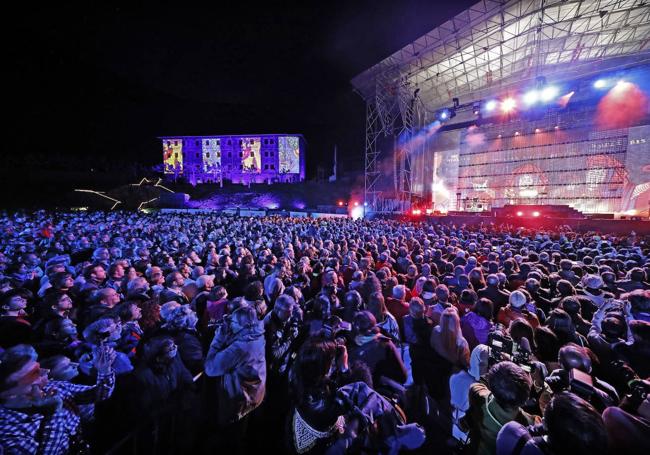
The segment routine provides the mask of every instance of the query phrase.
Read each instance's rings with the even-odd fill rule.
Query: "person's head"
[[[160,336],[155,336],[145,341],[142,348],[138,353],[141,359],[150,366],[155,368],[161,366],[170,365],[174,360],[177,354],[177,346],[172,338],[166,335],[158,335]]]
[[[480,298],[476,303],[472,311],[485,319],[489,321],[493,318],[493,302],[486,298]]]
[[[230,327],[231,332],[236,334],[243,330],[252,328],[259,323],[256,310],[252,305],[247,304],[242,301],[239,306],[232,311],[227,320]]]
[[[111,288],[104,288],[94,291],[92,297],[93,303],[111,308],[115,307],[120,301],[120,296],[115,289]]]
[[[527,302],[526,296],[523,292],[516,290],[511,293],[509,297],[509,305],[514,309],[519,310],[523,309]]]
[[[545,362],[556,362],[558,358],[558,355],[561,344],[557,336],[553,331],[544,326],[535,328],[534,333],[536,344],[536,354],[540,361]]]
[[[592,368],[591,359],[586,349],[574,343],[568,343],[559,350],[558,359],[561,366],[564,370],[569,371],[574,368],[586,373],[590,373]]]
[[[5,351],[0,357],[0,401],[7,405],[12,402],[20,401],[39,402],[43,397],[43,388],[48,382],[48,375],[49,371],[40,367],[40,365],[33,356],[27,354],[14,348],[24,345],[19,345]]]
[[[547,318],[546,325],[557,334],[560,338],[564,337],[568,337],[572,336],[575,332],[575,326],[571,317],[568,313],[563,310],[559,308],[555,308],[557,309],[552,310]]]
[[[197,277],[196,284],[200,292],[201,291],[205,291],[209,292],[214,286],[214,275],[203,275],[203,274]]]
[[[406,286],[402,285],[397,285],[392,288],[392,297],[397,300],[402,301],[404,301],[406,296]]]
[[[444,310],[441,315],[439,324],[441,336],[444,345],[448,352],[453,352],[462,336],[458,312],[455,307],[449,307]]]
[[[280,321],[284,322],[288,321],[291,317],[295,304],[296,306],[295,300],[290,296],[285,294],[281,294],[276,300],[274,305],[273,312]]]
[[[3,315],[10,316],[26,316],[27,300],[24,293],[21,289],[13,289],[6,292],[0,296],[0,306]]]
[[[56,340],[60,341],[76,339],[78,335],[77,326],[70,318],[51,318],[44,326],[44,338],[48,340]]]
[[[508,330],[509,334],[516,343],[521,344],[523,338],[527,339],[531,348],[531,349],[535,349],[535,344],[534,331],[532,327],[526,320],[518,318],[511,321]]]
[[[472,307],[475,305],[478,300],[478,296],[476,292],[470,289],[465,289],[461,292],[460,299],[460,303],[467,306]]]
[[[143,277],[136,277],[128,282],[127,287],[127,298],[130,298],[139,295],[145,294],[149,291],[150,287],[148,281]]]
[[[441,284],[435,287],[435,294],[438,302],[441,303],[447,303],[449,299],[449,290],[446,285]],[[426,282],[425,285],[426,287]]]
[[[627,332],[627,325],[624,318],[611,314],[605,316],[601,323],[601,328],[603,337],[610,342],[616,342],[621,341],[624,339]]]
[[[123,324],[124,323],[132,321],[137,321],[142,318],[142,311],[136,302],[128,301],[121,304],[116,307],[116,313],[120,318]]]
[[[195,328],[198,318],[195,312],[191,309],[189,304],[185,304],[174,308],[167,316],[164,326],[174,330],[191,330]]]
[[[644,269],[637,267],[630,269],[629,275],[631,280],[636,282],[640,282],[645,281],[646,278]]]
[[[633,336],[634,344],[643,345],[647,346],[650,345],[650,322],[639,320],[632,320],[630,323],[630,330]]]
[[[510,361],[502,361],[492,366],[487,374],[488,386],[497,403],[503,408],[507,410],[513,410],[518,408],[525,403],[529,395],[532,383],[530,376],[521,367]]]
[[[387,312],[384,298],[382,292],[373,292],[369,297],[367,306],[369,311],[373,314],[378,321],[383,321]]]
[[[61,315],[68,314],[73,307],[73,303],[72,300],[68,294],[60,291],[55,291],[47,296],[44,300],[45,306],[53,312]]]
[[[99,264],[94,264],[87,267],[86,268],[83,273],[84,277],[88,282],[101,283],[106,279],[106,272],[103,266]]]
[[[607,432],[602,417],[588,402],[569,392],[563,392],[555,395],[544,410],[544,426],[547,431],[549,444],[553,452],[558,455],[592,454],[598,455],[607,453],[608,443]]]
[[[72,288],[74,285],[74,280],[72,274],[63,270],[62,272],[58,272],[53,275],[50,281],[53,287],[58,290],[66,290]]]
[[[114,342],[120,339],[121,333],[121,323],[118,318],[102,318],[90,324],[84,329],[83,333],[84,339],[91,344],[98,345],[104,342]]]
[[[409,302],[409,313],[412,318],[416,319],[420,319],[424,318],[425,312],[425,304],[421,299],[417,297],[413,297]]]
[[[71,361],[71,359],[63,355],[54,355],[40,361],[40,367],[49,370],[49,379],[57,381],[70,381],[80,374],[78,369],[79,364]]]
[[[353,325],[356,333],[360,335],[367,335],[375,332],[375,328],[377,323],[377,320],[373,314],[369,311],[360,311],[354,316]]]
[[[299,351],[295,361],[295,367],[292,372],[294,373],[291,378],[297,401],[301,403],[312,393],[319,394],[327,390],[326,381],[332,368],[337,352],[337,348],[334,342],[313,339],[305,342]]]
[[[165,277],[165,286],[172,289],[181,289],[185,282],[185,277],[179,272],[172,272]]]
[[[344,307],[353,311],[358,311],[362,308],[363,300],[359,292],[355,290],[351,290],[346,293],[344,299]]]
[[[498,287],[499,283],[499,277],[495,274],[489,274],[486,280],[486,284],[491,287]]]
[[[629,301],[631,306],[631,310],[634,316],[638,313],[650,313],[650,290],[643,290],[639,289],[623,295],[621,299]]]

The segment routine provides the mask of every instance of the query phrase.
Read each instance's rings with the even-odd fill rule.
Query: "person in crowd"
[[[377,328],[379,328],[383,334],[390,338],[396,345],[400,346],[400,330],[399,325],[396,319],[388,310],[385,304],[385,300],[381,292],[374,292],[369,296],[367,308],[373,315],[375,317]]]
[[[0,348],[5,349],[20,344],[27,344],[32,341],[33,333],[32,325],[26,318],[27,301],[26,296],[28,295],[26,290],[18,289],[13,289],[6,292],[0,296]]]
[[[381,333],[377,325],[377,321],[373,313],[369,311],[361,311],[354,317],[354,341],[350,344],[349,357],[351,362],[364,361],[373,373],[373,383],[379,384],[382,375],[401,384],[407,381],[407,372],[399,351],[392,340]]]
[[[485,287],[477,291],[478,297],[489,299],[493,305],[493,315],[495,316],[499,313],[500,309],[506,306],[509,302],[509,293],[506,292],[500,289],[499,284],[499,277],[495,274],[490,274],[487,278]]]
[[[218,387],[217,420],[222,427],[226,427],[224,434],[228,435],[229,448],[242,450],[250,413],[261,404],[265,394],[266,380],[266,369],[264,327],[253,307],[244,304],[233,312],[217,330],[208,352],[205,362],[205,374],[212,377],[218,376],[222,378]]]
[[[497,438],[497,453],[507,455],[540,455],[548,453],[560,455],[569,455],[583,453],[598,455],[607,455],[608,439],[603,420],[601,416],[589,403],[572,393],[565,392],[555,395],[544,411],[543,428],[537,427],[530,429],[516,421],[508,422],[499,432]]]
[[[520,366],[508,361],[502,361],[492,366],[489,370],[485,381],[471,384],[469,394],[469,406],[466,416],[468,422],[470,442],[473,451],[479,455],[496,453],[497,436],[502,428],[509,422],[517,422],[525,426],[541,423],[541,418],[527,413],[520,408],[528,399],[532,383],[530,376]]]
[[[527,297],[523,292],[516,290],[509,295],[509,304],[500,309],[497,318],[497,322],[505,326],[509,326],[511,321],[519,318],[524,319],[534,328],[539,326],[539,320],[536,314],[527,308]]]
[[[460,321],[463,336],[467,341],[471,351],[478,345],[487,343],[488,336],[493,327],[492,319],[493,311],[493,306],[492,301],[486,298],[481,298],[476,303],[472,310],[463,316]]]
[[[195,312],[191,309],[189,304],[175,306],[168,312],[163,312],[162,325],[156,334],[161,335],[167,335],[173,339],[183,363],[194,376],[203,370],[204,357],[200,334],[196,328],[198,318]]]
[[[97,373],[96,385],[91,386],[74,384],[68,381],[48,381],[48,370],[43,369],[35,359],[17,350],[9,350],[2,354],[0,361],[0,445],[6,453],[41,453],[48,454],[87,453],[89,449],[81,427],[80,405],[94,403],[108,399],[112,394],[115,382],[115,375],[112,369],[114,351],[109,346],[104,346],[96,352],[92,363]]]

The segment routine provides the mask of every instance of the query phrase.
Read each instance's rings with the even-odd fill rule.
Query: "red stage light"
[[[523,212],[519,211],[515,214],[520,217],[523,216]]]
[[[338,206],[343,206],[343,202],[341,201],[339,201],[338,204]]]
[[[534,211],[532,215],[534,216],[532,217],[539,217],[540,215],[541,214],[537,211]]]
[[[417,209],[413,209],[415,210],[412,210],[412,214],[415,215],[419,215],[421,214],[421,210]]]

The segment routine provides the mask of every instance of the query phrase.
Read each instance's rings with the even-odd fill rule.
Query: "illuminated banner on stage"
[[[204,139],[202,142],[203,168],[204,172],[210,173],[221,169],[221,152],[219,139],[213,138],[211,139]]]
[[[181,174],[183,171],[183,166],[182,139],[168,139],[163,141],[163,151],[164,173],[168,174],[172,174],[176,173]]]
[[[300,153],[299,146],[299,138],[295,136],[281,136],[278,138],[279,152],[279,173],[299,173],[299,157]]]

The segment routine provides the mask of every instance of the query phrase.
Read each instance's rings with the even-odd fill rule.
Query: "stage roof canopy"
[[[352,79],[353,86],[367,102],[374,102],[378,91],[391,95],[406,89],[412,93],[419,88],[419,97],[427,108],[434,109],[451,104],[453,98],[460,98],[461,103],[481,99],[543,76],[550,82],[561,81],[617,69],[650,61],[650,0],[519,0],[503,1],[483,0],[433,30]]]

